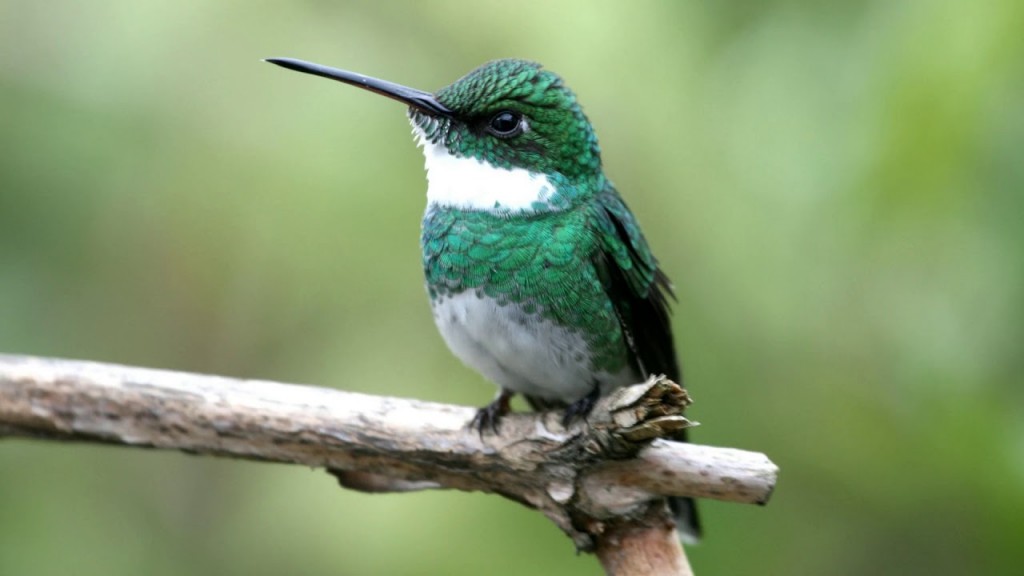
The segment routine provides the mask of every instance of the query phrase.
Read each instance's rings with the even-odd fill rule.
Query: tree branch
[[[629,520],[643,519],[642,525],[672,526],[660,503],[661,516],[652,520],[651,506],[665,496],[688,496],[758,504],[766,504],[777,478],[777,468],[763,454],[660,440],[667,433],[691,425],[680,413],[690,400],[679,386],[660,378],[621,390],[601,400],[586,421],[563,428],[559,413],[511,414],[503,420],[500,434],[479,434],[466,428],[475,411],[470,408],[257,380],[248,380],[66,360],[0,355],[0,435],[68,441],[83,441],[179,450],[191,453],[300,464],[329,469],[347,487],[365,491],[402,491],[443,488],[497,493],[542,511],[567,533],[581,550],[605,549],[631,531]]]

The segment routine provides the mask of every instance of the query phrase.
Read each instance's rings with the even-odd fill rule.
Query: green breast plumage
[[[628,369],[628,352],[613,303],[607,294],[593,257],[600,243],[586,204],[560,212],[505,214],[432,205],[425,216],[422,233],[423,263],[429,292],[439,328],[452,350],[466,363],[507,389],[569,402],[583,396],[596,385],[619,385],[635,376]],[[577,382],[533,382],[543,374]]]

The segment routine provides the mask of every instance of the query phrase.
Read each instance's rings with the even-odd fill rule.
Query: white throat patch
[[[507,169],[495,167],[475,158],[453,156],[444,146],[428,142],[420,128],[414,125],[413,130],[418,145],[423,147],[428,184],[427,199],[432,204],[472,210],[505,211],[531,211],[535,202],[546,202],[555,194],[555,188],[545,174],[534,173],[522,168]]]

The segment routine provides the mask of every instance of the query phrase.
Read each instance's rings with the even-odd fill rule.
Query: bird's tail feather
[[[683,543],[688,544],[695,544],[700,541],[702,532],[695,500],[691,498],[674,497],[669,499],[669,506],[675,516],[677,525],[677,530]]]

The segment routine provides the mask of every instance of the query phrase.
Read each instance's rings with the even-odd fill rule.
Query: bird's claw
[[[600,387],[595,385],[592,391],[582,398],[569,405],[565,410],[562,421],[563,426],[567,427],[575,421],[579,419],[585,419],[593,409],[600,397]]]
[[[485,429],[489,429],[491,433],[497,435],[499,432],[501,419],[510,411],[510,401],[512,393],[502,390],[496,399],[486,406],[479,409],[469,423],[469,427],[474,429],[482,436]]]

